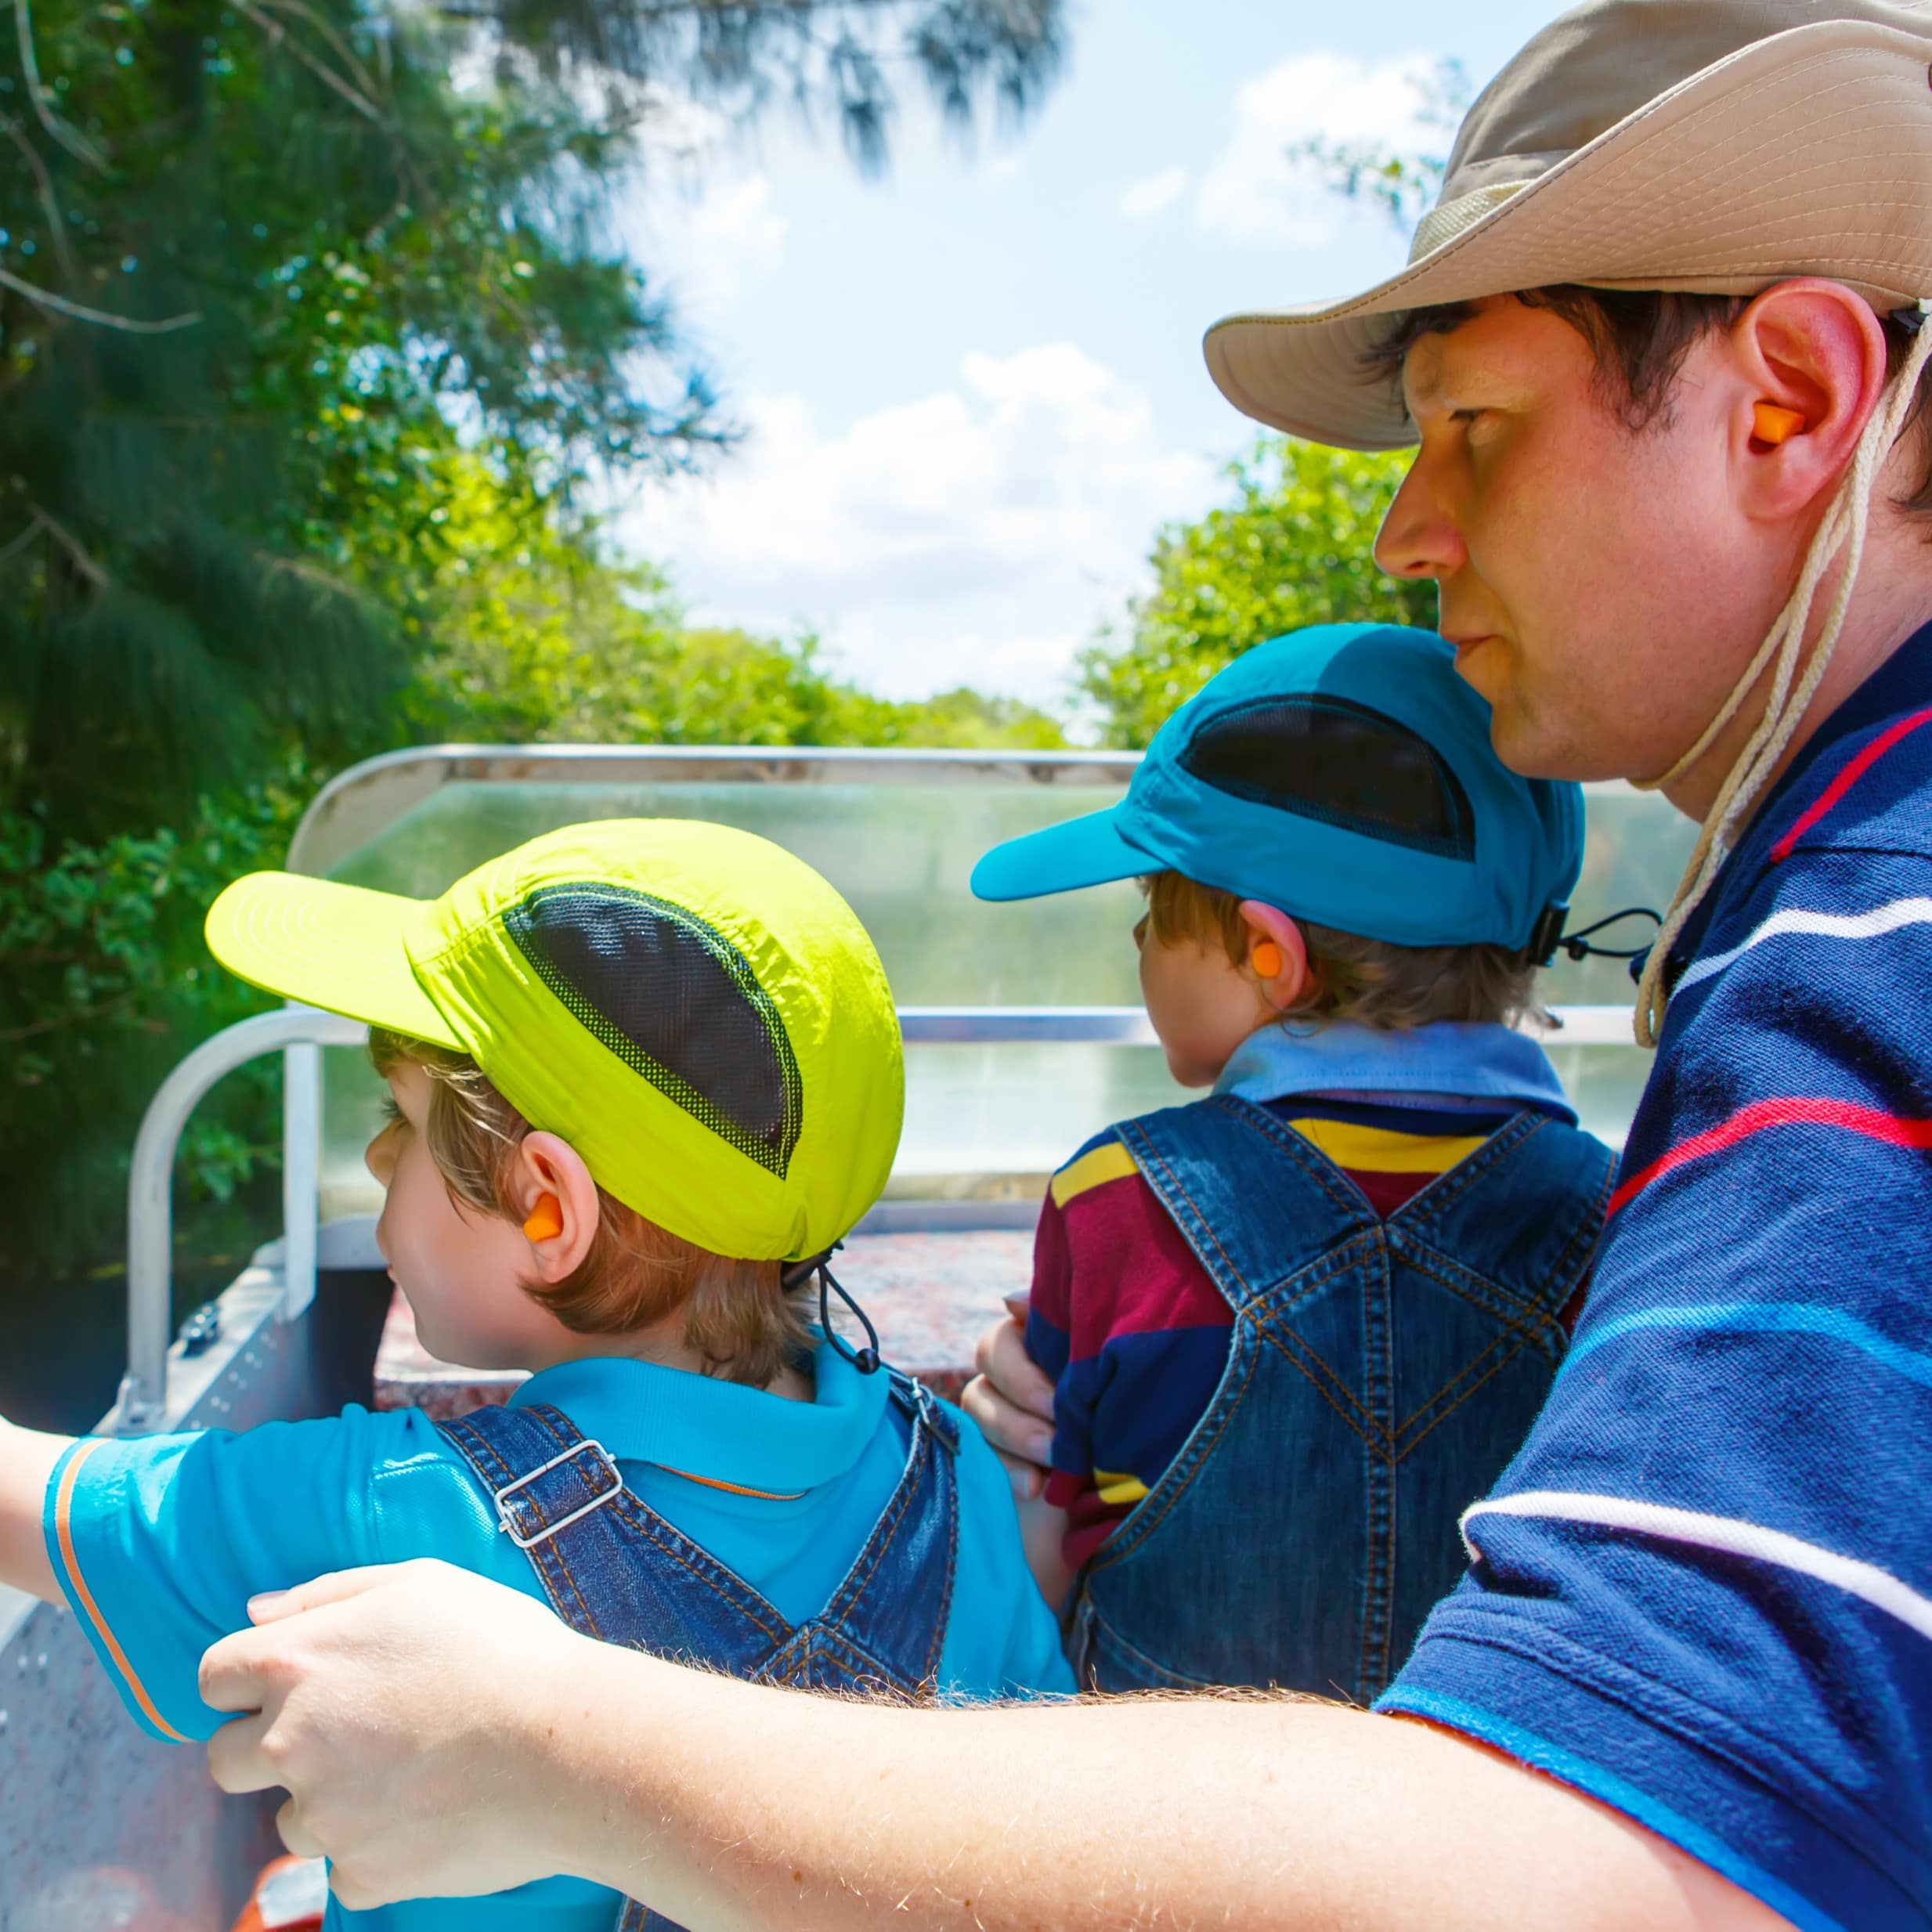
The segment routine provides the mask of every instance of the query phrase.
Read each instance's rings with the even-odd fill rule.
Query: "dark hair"
[[[1624,291],[1562,284],[1515,292],[1515,298],[1527,307],[1551,311],[1576,330],[1590,346],[1596,363],[1598,388],[1605,403],[1633,434],[1669,424],[1677,377],[1691,350],[1707,335],[1732,326],[1750,304],[1746,297],[1666,291]],[[1407,351],[1424,335],[1450,332],[1476,313],[1473,302],[1421,308],[1400,314],[1364,362],[1367,375],[1398,381]],[[1911,515],[1932,515],[1932,450],[1926,450],[1918,482],[1897,505]],[[1890,315],[1883,319],[1890,374],[1895,375],[1909,352],[1913,332]],[[1923,376],[1907,429],[1918,431],[1932,396],[1932,369]]]

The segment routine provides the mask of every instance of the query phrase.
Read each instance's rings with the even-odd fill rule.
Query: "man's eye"
[[[380,1103],[380,1111],[385,1128],[392,1127],[403,1122],[405,1118],[403,1110],[392,1093],[385,1093]]]

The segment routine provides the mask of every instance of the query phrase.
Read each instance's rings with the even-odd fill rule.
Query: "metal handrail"
[[[308,1008],[292,1007],[250,1018],[226,1028],[193,1050],[172,1071],[148,1107],[136,1139],[129,1177],[128,1220],[128,1364],[105,1430],[114,1434],[139,1434],[157,1426],[164,1416],[171,1310],[172,1166],[179,1138],[195,1106],[222,1077],[262,1054],[294,1047],[360,1044],[367,1030],[359,1023]],[[307,1171],[312,1179],[320,1150],[311,1140],[307,1151]],[[312,1268],[315,1237],[312,1221],[306,1233]],[[297,1150],[285,1149],[285,1170]]]
[[[114,1434],[139,1434],[157,1426],[165,1414],[172,1302],[172,1170],[180,1136],[195,1106],[223,1075],[265,1053],[283,1051],[289,1059],[284,1118],[284,1219],[283,1319],[293,1320],[310,1305],[315,1287],[319,1212],[320,1047],[360,1045],[367,1035],[362,1024],[309,1007],[294,1006],[233,1024],[194,1049],[169,1074],[146,1110],[135,1143],[128,1188],[128,1362],[114,1408],[103,1428]],[[903,1037],[908,1045],[1098,1044],[1143,1046],[1157,1043],[1145,1011],[1139,1006],[908,1006],[898,1009]],[[1525,1027],[1556,1045],[1632,1045],[1630,1009],[1620,1005],[1554,1008],[1560,1033]]]

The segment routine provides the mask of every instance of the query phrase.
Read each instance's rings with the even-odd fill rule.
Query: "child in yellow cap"
[[[611,821],[536,839],[426,903],[280,872],[240,879],[215,902],[208,926],[215,956],[256,984],[367,1021],[392,1110],[367,1157],[387,1197],[376,1238],[430,1348],[467,1364],[533,1370],[510,1403],[439,1426],[418,1410],[135,1440],[61,1439],[0,1425],[0,1580],[71,1605],[134,1715],[156,1736],[206,1739],[222,1720],[197,1694],[202,1651],[247,1622],[248,1598],[345,1567],[433,1555],[523,1588],[584,1633],[762,1680],[820,1688],[973,1697],[1072,1688],[1054,1624],[1025,1567],[1006,1481],[978,1433],[955,1410],[835,1336],[823,1316],[826,1255],[883,1187],[903,1109],[901,1047],[890,989],[868,935],[827,883],[783,850],[740,831],[687,821]],[[602,1887],[560,1877],[486,1898],[419,1901],[363,1916],[330,1905],[327,1925],[405,1932],[594,1932],[667,1923]]]

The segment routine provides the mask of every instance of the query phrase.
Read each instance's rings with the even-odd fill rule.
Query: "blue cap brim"
[[[1060,893],[1166,870],[1165,861],[1129,842],[1117,828],[1115,808],[1074,818],[1005,842],[983,854],[971,874],[970,889],[976,897],[989,901],[1009,901]]]

